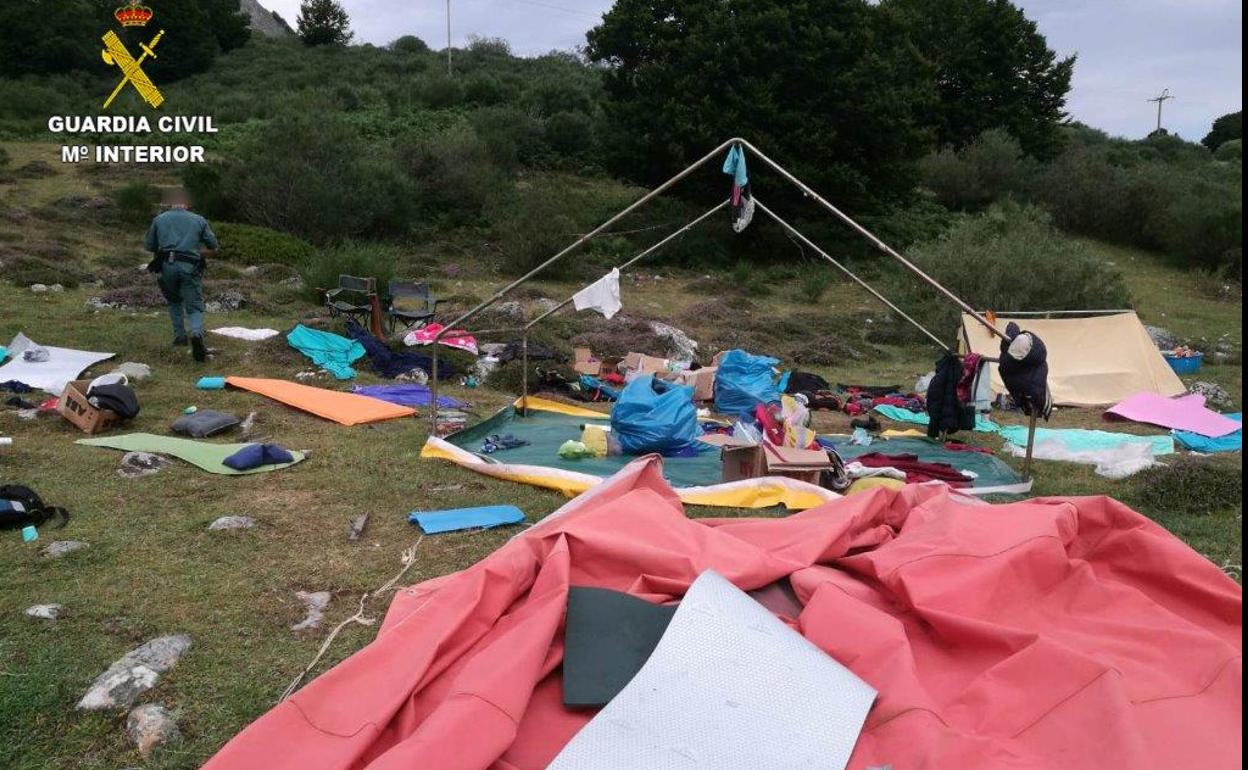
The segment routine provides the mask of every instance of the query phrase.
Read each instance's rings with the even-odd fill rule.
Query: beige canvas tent
[[[1169,396],[1185,393],[1185,387],[1164,359],[1134,311],[1108,315],[1073,318],[1002,317],[996,319],[997,328],[1003,330],[1010,321],[1015,321],[1022,328],[1036,333],[1045,343],[1049,356],[1049,383],[1055,404],[1071,406],[1104,406],[1114,404],[1136,393],[1146,392]],[[1000,355],[1000,340],[992,337],[986,329],[969,316],[964,315],[959,339],[962,352],[970,351],[994,357]],[[994,394],[1004,392],[1004,386],[994,364],[992,368],[992,387]]]

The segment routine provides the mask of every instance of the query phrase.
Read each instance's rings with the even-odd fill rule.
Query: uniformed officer
[[[218,240],[205,218],[189,210],[189,198],[184,190],[178,189],[170,196],[170,207],[154,218],[145,238],[145,248],[154,254],[148,270],[157,274],[158,286],[167,302],[174,333],[174,345],[191,345],[194,359],[201,362],[207,358],[203,336],[203,321],[204,305],[202,281],[207,258],[215,255],[219,247]]]

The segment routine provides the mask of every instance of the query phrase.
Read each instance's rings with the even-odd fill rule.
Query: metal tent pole
[[[1033,411],[1029,418],[1027,447],[1026,446],[1023,476],[1025,481],[1030,481],[1032,477],[1031,471],[1033,455],[1037,416],[1033,407]]]
[[[437,436],[437,424],[439,405],[438,392],[439,376],[438,378],[439,368],[438,346],[435,341],[431,351],[431,371],[430,388],[431,398],[430,411],[431,417],[430,436]]]
[[[525,327],[522,338],[522,391],[521,412],[522,416],[528,416],[528,404],[527,402],[529,393],[528,382],[529,361],[528,350],[528,327]]]
[[[875,289],[822,249],[794,227],[766,206],[755,196],[753,200],[758,209],[767,214],[787,231],[844,273],[859,285],[896,313],[930,338],[938,345],[946,351],[952,352],[951,348],[933,333],[899,308]]]
[[[457,328],[518,286],[534,277],[569,253],[601,233],[614,224],[672,187],[740,139],[730,139],[715,148],[674,176],[630,205],[541,264],[458,317],[452,321],[436,334],[432,342],[435,349],[442,338],[451,330]],[[432,391],[436,392],[438,373],[435,366]],[[437,407],[435,402],[434,408],[435,420]]]
[[[747,141],[737,140],[749,149],[777,173],[796,186],[807,196],[823,207],[868,240],[877,248],[895,259],[916,275],[948,298],[973,317],[994,335],[1004,338],[1004,334],[989,322],[983,316],[912,262],[893,249],[868,230],[818,194],[799,179],[794,176]]]
[[[617,267],[622,272],[644,258],[655,252],[670,242],[679,237],[717,212],[730,205],[730,199],[727,199],[686,224]],[[535,318],[524,326],[526,331],[574,301],[574,295],[567,298]]]

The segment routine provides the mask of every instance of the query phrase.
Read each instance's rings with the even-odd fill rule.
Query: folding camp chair
[[[376,279],[344,275],[340,275],[337,288],[325,291],[325,300],[331,317],[344,317],[362,324],[367,327],[371,326],[372,306],[371,299],[376,293]]]
[[[392,281],[388,285],[388,304],[387,313],[389,321],[389,330],[392,334],[399,323],[405,329],[417,328],[425,325],[434,318],[438,300],[433,296],[427,283]]]

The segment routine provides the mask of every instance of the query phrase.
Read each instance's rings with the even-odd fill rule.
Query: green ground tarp
[[[866,446],[850,444],[848,438],[833,437],[832,442],[836,450],[847,463],[864,454],[877,453],[892,456],[911,454],[916,455],[919,461],[949,464],[961,470],[967,470],[978,474],[972,485],[977,488],[986,487],[1012,487],[1023,483],[1020,475],[1007,464],[995,456],[979,452],[949,450],[938,442],[923,438],[902,437],[889,439],[879,439]]]
[[[447,441],[469,452],[480,454],[483,442],[488,436],[510,434],[530,442],[528,446],[498,451],[491,455],[482,455],[510,464],[539,465],[601,476],[611,476],[637,457],[627,455],[568,460],[558,456],[558,447],[567,440],[579,440],[583,424],[609,425],[609,419],[594,420],[589,418],[530,409],[529,416],[521,416],[514,407],[509,407],[483,422],[446,437]],[[722,474],[719,450],[708,445],[694,457],[666,457],[663,463],[665,478],[676,487],[720,484]]]
[[[294,462],[282,464],[267,465],[246,471],[235,470],[223,464],[225,459],[249,444],[242,443],[223,444],[144,433],[134,433],[90,439],[81,439],[75,442],[82,445],[109,448],[124,451],[138,451],[172,456],[212,473],[224,475],[246,475],[282,469],[303,461],[304,455],[300,452],[290,452],[295,458]]]

